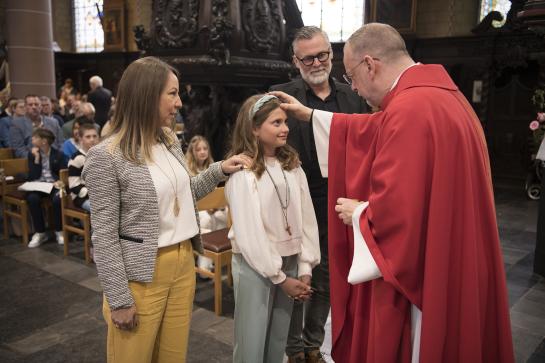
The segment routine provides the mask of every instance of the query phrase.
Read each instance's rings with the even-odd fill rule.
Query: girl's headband
[[[263,96],[259,99],[257,101],[250,110],[249,114],[250,118],[251,121],[255,115],[264,105],[266,103],[273,99],[278,99],[277,97],[273,95],[268,94]]]

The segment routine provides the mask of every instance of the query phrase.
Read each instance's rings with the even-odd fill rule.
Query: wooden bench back
[[[0,160],[11,159],[13,159],[14,155],[13,154],[13,149],[9,148],[0,148]]]

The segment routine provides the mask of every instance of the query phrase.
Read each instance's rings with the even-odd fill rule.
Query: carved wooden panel
[[[250,50],[262,53],[276,51],[281,48],[282,32],[282,20],[281,5],[279,1],[275,0],[241,0],[242,10],[242,20],[246,41],[246,47]]]
[[[155,0],[154,18],[155,40],[159,46],[166,48],[179,48],[193,45],[197,38],[198,30],[199,0]]]

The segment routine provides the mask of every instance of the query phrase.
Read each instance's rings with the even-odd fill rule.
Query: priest
[[[442,66],[415,63],[408,54],[404,41],[395,29],[385,24],[371,23],[363,26],[350,37],[344,47],[345,81],[378,112],[368,115],[351,115],[312,110],[302,105],[294,98],[280,92],[272,92],[286,102],[282,107],[294,118],[311,121],[322,175],[328,176],[329,250],[332,318],[332,356],[336,363],[387,362],[514,362],[505,277],[499,242],[487,149],[481,125],[471,107]]]

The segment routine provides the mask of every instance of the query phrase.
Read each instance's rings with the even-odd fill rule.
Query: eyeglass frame
[[[315,60],[317,60],[322,64],[329,60],[331,55],[331,49],[330,50],[321,52],[317,53],[319,54],[306,56],[302,58],[297,57],[294,53],[294,57],[304,65],[308,67],[308,66],[312,66],[314,64]],[[327,54],[327,56],[324,60],[320,60],[318,56],[322,54]],[[312,62],[308,64],[306,64],[304,59],[310,59],[312,56]]]
[[[348,75],[349,72],[343,74],[343,78],[347,84],[352,85],[353,75]],[[369,56],[364,56],[364,57],[358,64],[352,68],[350,73],[354,74],[353,73],[366,59],[367,58],[364,58]],[[372,57],[370,58],[376,61],[380,61],[380,59],[378,58]]]

